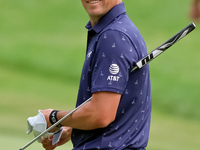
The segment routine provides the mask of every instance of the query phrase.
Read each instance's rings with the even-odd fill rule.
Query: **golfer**
[[[52,137],[48,138],[43,138],[42,145],[47,150],[52,150],[58,146],[62,145],[71,140],[73,144],[73,150],[144,150],[147,145],[149,136],[151,112],[151,92],[149,68],[148,65],[131,73],[129,72],[135,67],[134,63],[138,61],[147,54],[146,46],[142,36],[134,24],[129,18],[122,0],[81,0],[82,4],[89,16],[90,20],[86,26],[88,33],[86,54],[81,76],[79,89],[76,106],[78,106],[92,96],[92,99],[81,107],[59,125],[63,127],[63,133],[60,140],[56,145],[52,146]],[[47,122],[48,127],[69,113],[69,111],[59,111],[51,109],[48,109],[41,111]]]

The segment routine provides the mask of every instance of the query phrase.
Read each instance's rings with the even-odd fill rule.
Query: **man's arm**
[[[83,130],[89,130],[106,127],[108,125],[113,121],[114,121],[120,100],[121,96],[122,95],[117,93],[111,92],[97,92],[92,94],[92,100],[85,104],[77,110],[74,113],[61,123],[61,125],[70,127]],[[49,121],[49,114],[50,114],[52,110],[50,109],[46,109],[48,110],[40,111],[44,114],[47,121],[48,127],[52,125]],[[58,111],[57,116],[58,120],[65,116],[65,115],[69,113],[69,111]]]

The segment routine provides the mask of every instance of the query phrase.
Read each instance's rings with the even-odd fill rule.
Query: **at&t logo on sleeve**
[[[121,77],[117,76],[116,76],[119,72],[120,69],[118,65],[116,64],[111,64],[109,68],[109,72],[113,75],[108,76],[107,80],[112,81],[119,81],[119,78]]]

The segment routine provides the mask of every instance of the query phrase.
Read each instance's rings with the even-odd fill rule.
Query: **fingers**
[[[48,129],[51,125],[50,120],[49,122],[49,117],[50,113],[54,110],[52,109],[47,109],[45,110],[41,110],[41,113],[45,116],[46,124],[47,122],[47,127]]]
[[[42,144],[45,149],[46,150],[53,150],[57,147],[56,143],[55,145],[52,145],[52,140],[53,136],[48,137],[50,138],[43,138],[42,136]]]
[[[71,140],[71,136],[72,128],[70,127],[63,127],[62,135],[61,136],[60,140],[57,144],[57,146],[60,146],[66,143],[70,140]]]
[[[71,127],[63,127],[63,131],[59,142],[57,144],[53,145],[52,146],[53,135],[47,138],[42,137],[42,144],[45,149],[46,150],[53,150],[58,146],[60,146],[66,143],[71,139],[71,135],[72,129]]]

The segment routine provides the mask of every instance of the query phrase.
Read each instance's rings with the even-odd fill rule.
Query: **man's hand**
[[[64,144],[70,140],[71,139],[71,135],[72,129],[71,127],[63,127],[63,131],[59,142],[57,144],[53,145],[52,144],[53,136],[51,136],[48,138],[41,138],[43,139],[42,142],[43,147],[47,150],[52,150],[56,148],[58,146],[60,146]]]
[[[51,125],[52,127],[52,125],[49,120],[49,117],[50,113],[54,110],[52,109],[47,109],[45,110],[41,110],[41,112],[45,117],[47,123],[47,127],[48,129]],[[50,132],[54,132],[60,129],[57,127],[53,128]]]
[[[27,134],[31,133],[33,130],[33,133],[35,137],[39,135],[41,133],[47,129],[47,125],[45,117],[41,112],[39,109],[38,113],[39,112],[37,115],[33,117],[29,117],[27,120],[28,129]],[[48,133],[43,136],[45,137],[49,137],[51,134],[52,136],[52,134],[48,132]],[[40,138],[36,139],[39,141],[37,142],[42,142],[42,139]]]

